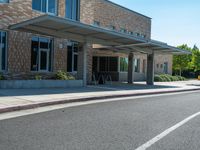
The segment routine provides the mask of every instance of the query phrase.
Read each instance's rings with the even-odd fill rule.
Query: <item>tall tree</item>
[[[191,62],[193,69],[194,67],[194,70],[195,72],[200,70],[200,50],[199,49],[195,44],[192,50],[192,64]]]
[[[185,54],[181,55],[174,55],[173,58],[173,70],[175,71],[179,71],[179,75],[182,75],[182,71],[190,68],[190,64],[192,60],[192,55],[190,54]],[[192,49],[185,44],[177,47],[179,48],[190,51],[191,53]]]

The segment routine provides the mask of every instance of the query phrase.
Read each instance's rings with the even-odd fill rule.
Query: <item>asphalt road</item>
[[[182,120],[195,113],[200,111],[200,92],[195,92],[195,93],[166,96],[150,97],[138,99],[132,99],[124,101],[119,101],[81,106],[56,110],[48,112],[26,116],[0,121],[0,150],[134,150],[151,139]],[[197,116],[162,139],[154,144],[148,149],[152,150],[200,150],[200,116]]]

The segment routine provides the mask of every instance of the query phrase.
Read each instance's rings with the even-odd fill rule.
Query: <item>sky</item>
[[[196,43],[196,46],[200,48],[200,0],[111,0],[111,1],[116,3],[152,18],[152,39],[161,41],[169,44],[173,46],[177,46],[179,45],[186,44],[191,47],[193,47]]]

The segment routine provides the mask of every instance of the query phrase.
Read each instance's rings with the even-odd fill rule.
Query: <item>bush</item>
[[[173,76],[166,74],[162,74],[160,75],[155,75],[154,80],[156,82],[166,82],[179,81],[183,81],[187,79],[181,76]]]
[[[75,80],[75,78],[71,75],[69,73],[62,71],[58,71],[55,76],[55,79],[60,80]]]
[[[0,76],[0,80],[5,80],[5,78],[1,73]]]
[[[40,75],[36,75],[35,78],[35,80],[42,80],[42,76]]]

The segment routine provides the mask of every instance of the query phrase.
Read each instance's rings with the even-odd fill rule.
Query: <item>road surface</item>
[[[195,113],[200,112],[200,92],[195,92],[193,93],[187,93],[156,96],[148,96],[144,98],[132,98],[124,100],[103,103],[99,103],[56,110],[9,119],[3,120],[0,121],[0,150],[132,150],[136,149],[141,150],[145,149],[154,150],[200,150],[200,115]],[[195,114],[197,114],[182,124],[179,123]],[[167,131],[172,128],[169,133]],[[142,145],[147,147],[142,147]]]

